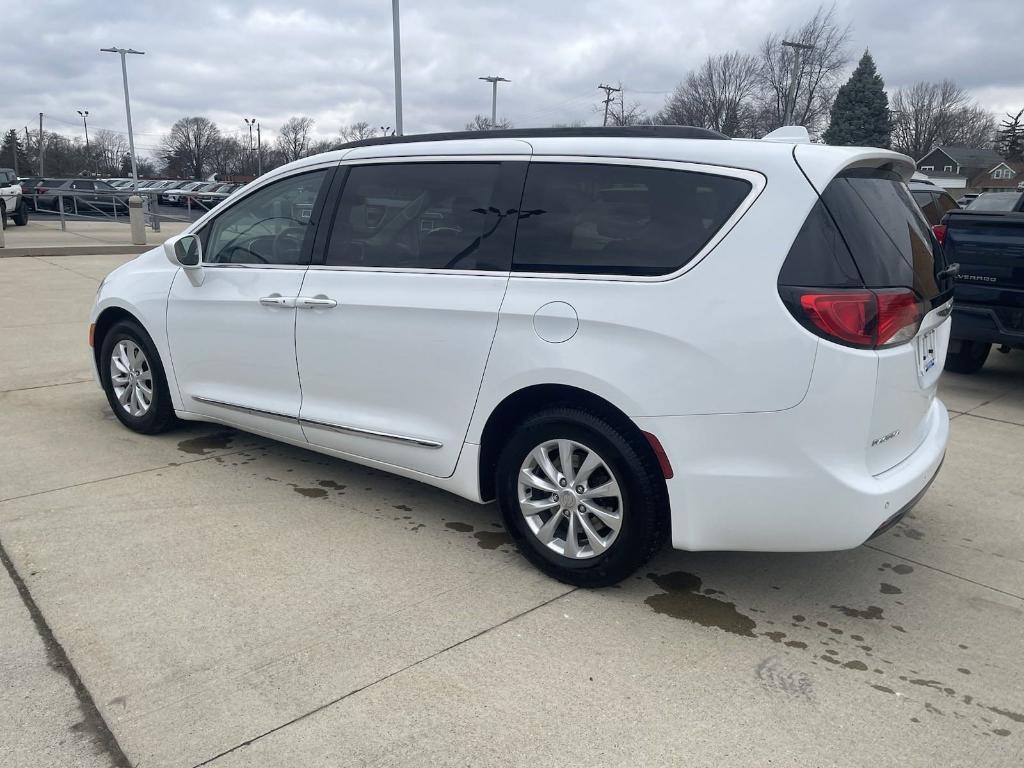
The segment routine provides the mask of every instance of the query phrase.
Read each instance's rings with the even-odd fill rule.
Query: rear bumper
[[[1024,330],[1008,327],[993,308],[976,305],[954,304],[952,316],[952,327],[951,336],[953,340],[966,340],[1015,346],[1024,346]]]
[[[949,419],[945,406],[936,398],[928,411],[926,432],[920,445],[897,465],[875,476],[868,471],[864,451],[843,447],[857,444],[843,439],[842,413],[833,406],[836,424],[832,430],[819,409],[800,406],[783,412],[647,418],[637,419],[639,427],[656,435],[664,445],[676,474],[668,483],[672,514],[672,543],[675,548],[688,550],[817,551],[848,549],[860,545],[892,518],[912,507],[935,477],[943,459],[949,432]]]

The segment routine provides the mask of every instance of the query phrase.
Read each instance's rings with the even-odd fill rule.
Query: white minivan
[[[110,273],[99,288],[89,330],[96,370],[114,413],[127,427],[149,434],[170,429],[179,418],[220,423],[429,483],[480,503],[495,500],[523,555],[550,575],[573,584],[599,586],[625,578],[668,540],[682,550],[814,551],[853,548],[895,523],[924,494],[943,460],[950,420],[935,392],[948,345],[953,273],[905,184],[915,169],[912,159],[886,150],[815,145],[797,140],[732,140],[711,131],[680,127],[495,131],[371,139],[289,164],[256,180],[178,236]]]

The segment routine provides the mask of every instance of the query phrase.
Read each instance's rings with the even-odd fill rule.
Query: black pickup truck
[[[960,265],[955,286],[951,339],[946,361],[946,369],[960,373],[974,373],[982,368],[993,344],[999,345],[1000,351],[1008,352],[1012,349],[1024,349],[1024,194],[1011,192],[983,195],[967,209],[948,211],[935,231],[944,246],[946,263]]]

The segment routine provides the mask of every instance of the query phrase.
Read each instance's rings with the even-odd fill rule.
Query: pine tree
[[[996,147],[1005,161],[1010,162],[1024,162],[1024,126],[1021,125],[1024,108],[1015,115],[1007,114],[1006,118],[1001,122],[1000,128],[997,132]]]
[[[15,129],[10,129],[4,134],[2,144],[0,144],[0,167],[7,167],[14,168],[20,176],[27,176],[34,172],[29,161],[27,154],[18,133]]]
[[[884,90],[884,82],[878,74],[872,57],[867,49],[850,78],[838,91],[832,106],[830,124],[823,136],[825,142],[832,145],[865,146],[889,148],[892,128],[887,96]]]

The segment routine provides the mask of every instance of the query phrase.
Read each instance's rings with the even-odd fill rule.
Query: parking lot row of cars
[[[90,208],[121,211],[127,210],[127,199],[133,193],[133,179],[60,178],[29,177],[20,180],[21,193],[32,209],[39,210],[60,210],[62,204],[66,213],[77,212]],[[139,180],[138,191],[139,195],[155,197],[157,202],[163,205],[212,207],[240,188],[242,184],[175,180]]]

